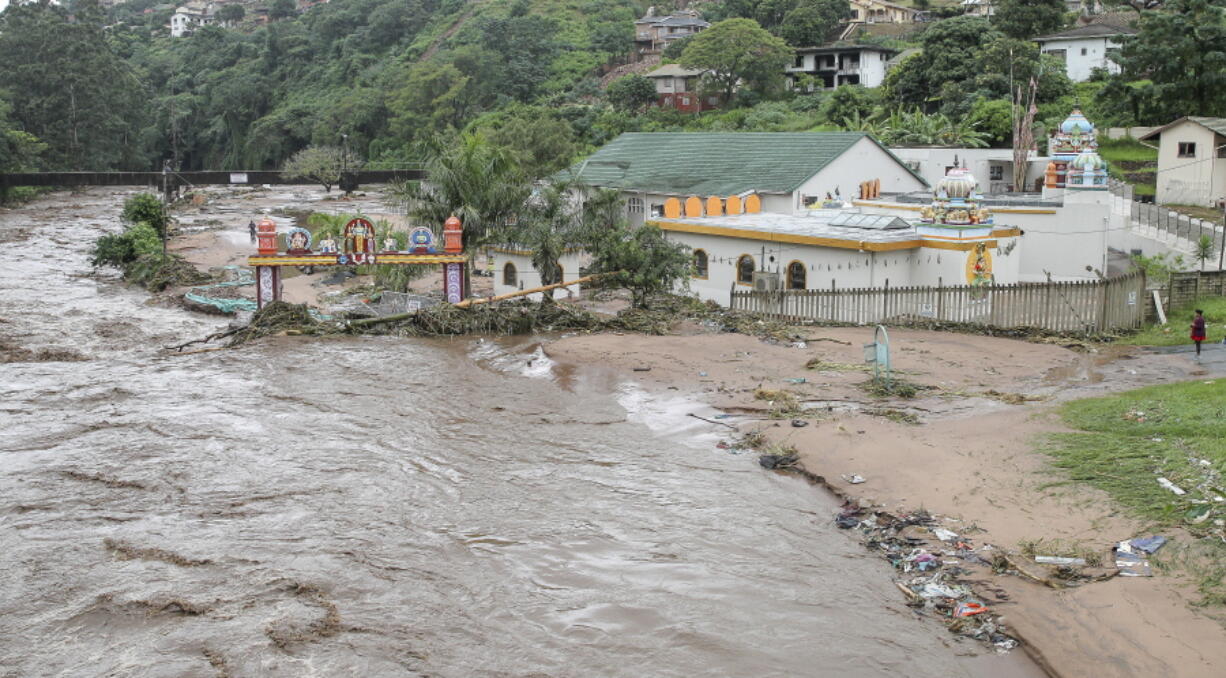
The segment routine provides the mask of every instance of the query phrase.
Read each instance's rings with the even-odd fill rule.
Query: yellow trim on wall
[[[924,239],[921,246],[926,248],[959,251],[969,251],[974,249],[977,244],[983,243],[985,246],[994,248],[998,246],[997,240],[983,240],[956,242],[950,242]]]
[[[920,239],[883,243],[876,243],[790,234],[782,234],[772,232],[684,223],[664,223],[651,221],[647,222],[658,227],[665,231],[711,235],[772,242],[813,245],[825,247],[871,251],[890,251],[920,247]]]
[[[909,203],[899,203],[876,201],[870,201],[856,199],[851,202],[856,206],[885,208],[919,212],[928,205],[921,205]],[[1023,208],[993,207],[987,209],[994,214],[1056,214],[1057,210],[1053,208]]]

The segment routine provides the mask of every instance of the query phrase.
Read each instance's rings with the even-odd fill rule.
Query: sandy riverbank
[[[580,364],[600,363],[652,389],[676,389],[691,393],[733,416],[741,432],[763,429],[771,439],[796,446],[805,469],[825,478],[835,491],[897,511],[921,508],[947,518],[949,528],[976,526],[975,541],[1013,550],[1021,540],[1064,539],[1102,546],[1140,534],[1145,526],[1125,515],[1104,493],[1082,486],[1052,485],[1064,480],[1049,469],[1046,457],[1036,450],[1044,434],[1063,429],[1053,411],[1059,401],[1205,374],[1183,357],[1150,355],[1123,348],[1089,355],[1053,345],[968,335],[900,330],[891,333],[895,367],[910,381],[958,394],[876,401],[857,385],[866,380],[861,345],[872,339],[866,328],[804,328],[805,347],[769,344],[744,335],[696,334],[689,336],[588,335],[565,338],[548,345],[547,352],[558,361]],[[1122,578],[1056,590],[1017,577],[983,572],[984,584],[1007,591],[1010,601],[995,609],[1026,642],[1027,649],[1052,675],[1117,677],[1152,675],[1194,678],[1220,676],[1226,661],[1226,629],[1188,606],[1195,596],[1188,583],[1176,577]],[[753,397],[757,388],[786,389],[828,411],[803,429],[765,418],[765,403]],[[917,425],[865,413],[865,408],[895,409],[918,418]],[[827,369],[806,370],[805,363],[817,357]],[[868,482],[852,485],[842,478],[860,474]]]

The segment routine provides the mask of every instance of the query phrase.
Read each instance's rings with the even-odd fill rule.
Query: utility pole
[[[1219,271],[1226,270],[1226,242],[1226,197],[1218,200],[1218,204],[1223,210],[1223,231],[1221,235],[1221,239],[1219,261]]]

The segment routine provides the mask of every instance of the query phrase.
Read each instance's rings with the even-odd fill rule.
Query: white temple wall
[[[1021,228],[1024,232],[1019,277],[1024,282],[1041,282],[1046,280],[1049,272],[1052,280],[1061,281],[1095,279],[1099,276],[1094,270],[1106,272],[1107,247],[1111,224],[1110,194],[1105,191],[1067,191],[1063,207],[1057,209],[1055,214],[1035,214],[1011,213],[1007,215],[1007,223]]]
[[[541,286],[540,275],[533,267],[530,254],[510,253],[502,251],[494,251],[494,295],[500,295],[534,287]],[[582,254],[575,252],[563,254],[559,261],[563,272],[562,281],[578,279]],[[559,300],[567,298],[572,295],[577,296],[581,293],[581,285],[569,286],[571,287],[552,290],[553,297]],[[508,262],[515,266],[516,274],[516,281],[514,285],[507,284],[505,276],[505,267]],[[544,293],[540,292],[525,296],[534,301],[540,301]]]

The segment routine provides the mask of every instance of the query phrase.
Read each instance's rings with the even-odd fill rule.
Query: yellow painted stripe
[[[886,203],[875,201],[853,200],[852,204],[858,206],[894,209],[919,212],[928,205],[920,205],[908,203]],[[1027,208],[987,207],[988,211],[994,214],[1056,214],[1057,210],[1053,208]]]
[[[969,251],[974,249],[978,244],[982,243],[991,248],[997,247],[999,243],[995,240],[982,240],[955,242],[932,240],[925,239],[921,245],[926,248],[960,251]]]
[[[253,256],[248,259],[248,266],[337,266],[335,255],[284,257],[280,256],[270,257]],[[467,258],[463,255],[376,255],[376,264],[426,264],[463,263]]]
[[[871,251],[892,251],[919,247],[921,243],[919,239],[882,243],[849,240],[745,229],[740,229],[696,224],[656,222],[652,221],[648,224],[654,225],[665,231],[711,235],[762,241],[810,245],[834,248]]]

